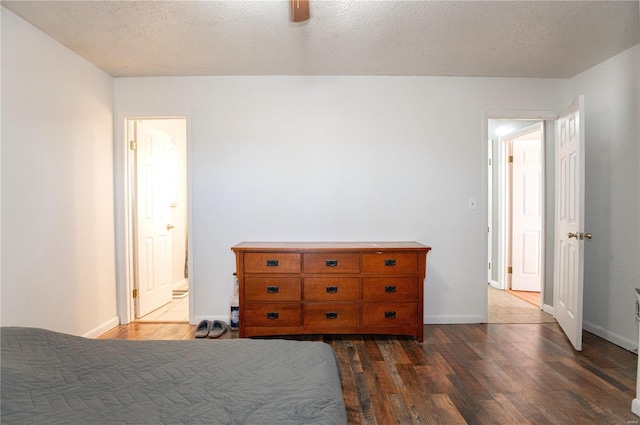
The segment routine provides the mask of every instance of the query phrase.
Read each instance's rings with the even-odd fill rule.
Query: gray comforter
[[[346,413],[342,397],[339,368],[332,348],[325,343],[276,340],[220,340],[154,341],[93,340],[34,328],[1,328],[1,424],[337,424],[346,424]]]

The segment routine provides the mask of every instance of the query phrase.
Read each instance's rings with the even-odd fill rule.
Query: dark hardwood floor
[[[583,351],[575,353],[556,323],[550,324],[521,324],[425,325],[425,340],[422,344],[408,337],[362,336],[304,336],[299,339],[325,341],[333,347],[339,360],[343,375],[343,395],[350,424],[536,424],[639,424],[640,418],[630,412],[631,401],[635,396],[637,356],[585,331],[583,338]],[[135,323],[117,328],[100,337],[122,339],[192,339],[196,327],[185,324],[149,324]],[[236,333],[227,332],[221,339],[237,337]],[[203,339],[202,344],[215,344],[217,340]]]

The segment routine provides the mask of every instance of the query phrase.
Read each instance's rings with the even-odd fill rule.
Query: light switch
[[[475,198],[469,198],[468,204],[469,206],[469,210],[473,210],[477,209],[477,199]]]

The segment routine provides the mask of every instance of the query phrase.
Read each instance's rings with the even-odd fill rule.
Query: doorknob
[[[588,239],[588,240],[592,239],[592,234],[590,233],[579,233],[580,239]]]
[[[577,231],[576,233],[569,232],[567,235],[568,238],[574,238],[578,239],[578,235]]]
[[[167,228],[168,231],[174,228],[175,226],[171,224],[167,224],[166,228]]]

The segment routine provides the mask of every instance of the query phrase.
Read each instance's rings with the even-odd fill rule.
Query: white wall
[[[108,75],[5,9],[0,7],[2,15],[2,215],[2,256],[1,321],[3,326],[36,326],[78,335],[94,336],[117,324],[114,251],[113,136],[113,79]]]
[[[193,277],[196,321],[204,317],[226,318],[235,262],[230,247],[240,241],[345,240],[415,240],[434,247],[428,258],[425,313],[427,322],[479,322],[486,311],[486,216],[484,203],[486,176],[483,111],[536,110],[561,111],[570,101],[568,80],[537,79],[394,77],[173,77],[115,79],[115,111],[191,111],[190,129],[193,218]],[[478,210],[467,209],[470,196],[479,200]]]
[[[640,208],[639,170],[640,165],[640,44],[570,79],[572,96],[585,95],[586,154],[585,173],[586,194],[585,231],[593,233],[593,240],[585,242],[584,328],[622,346],[629,348],[637,346],[638,329],[634,319],[634,288],[640,286]]]

